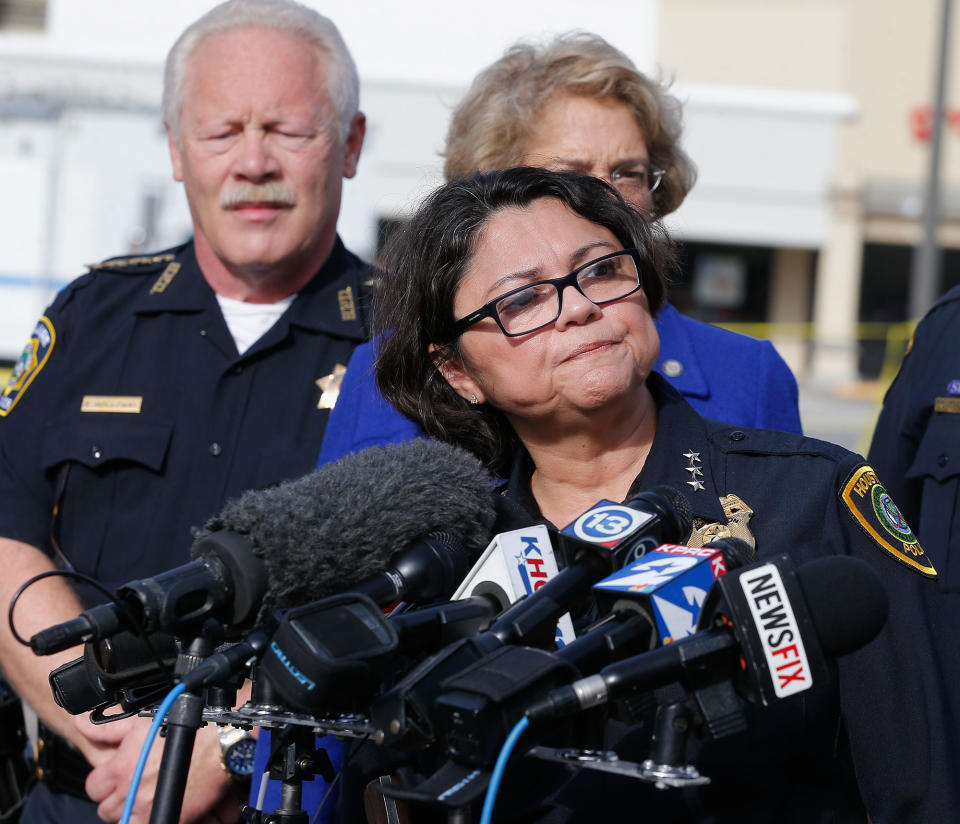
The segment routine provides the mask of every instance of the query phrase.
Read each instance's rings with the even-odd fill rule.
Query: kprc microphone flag
[[[694,633],[707,592],[716,578],[727,571],[723,553],[717,549],[664,544],[649,552],[639,560],[616,572],[594,585],[594,591],[601,609],[623,599],[646,601],[656,621],[658,636],[664,645]]]

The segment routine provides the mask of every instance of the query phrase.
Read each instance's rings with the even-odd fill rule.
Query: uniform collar
[[[691,325],[672,305],[665,303],[659,311],[655,321],[661,343],[661,347],[655,367],[658,372],[668,376],[670,383],[686,396],[707,399],[710,395],[709,384],[701,367],[690,331]]]
[[[711,522],[725,523],[727,519],[719,500],[721,493],[718,487],[723,486],[722,467],[717,463],[720,453],[711,452],[706,422],[668,381],[657,373],[652,373],[646,380],[658,410],[657,428],[652,446],[642,469],[630,490],[631,495],[665,484],[681,491],[690,503],[694,516],[704,518]]]
[[[701,518],[708,522],[727,523],[727,518],[719,500],[718,483],[722,483],[722,467],[716,463],[720,453],[712,456],[705,421],[663,377],[652,372],[646,381],[658,410],[657,428],[651,450],[627,497],[649,490],[658,485],[667,485],[681,491],[690,504],[694,518]],[[535,467],[527,451],[521,446],[515,459],[506,491],[507,496],[521,504],[530,512],[539,515],[539,509],[530,489],[530,478]],[[694,489],[690,481],[699,481],[703,487]],[[687,467],[700,470],[695,472]]]
[[[330,255],[315,277],[305,286],[284,316],[287,325],[296,325],[303,328],[360,341],[367,338],[366,309],[362,296],[367,290],[363,282],[370,277],[370,270],[349,253],[337,236]],[[151,278],[134,307],[135,313],[197,312],[216,307],[215,295],[202,273],[196,258],[194,244],[190,242],[176,250],[175,261],[157,272],[157,278]],[[162,280],[175,264],[178,268],[167,283]]]

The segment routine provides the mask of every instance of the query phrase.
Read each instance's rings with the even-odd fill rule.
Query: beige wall
[[[661,0],[658,62],[663,72],[685,83],[712,83],[842,92],[856,96],[860,112],[845,128],[839,162],[845,179],[902,181],[918,184],[926,174],[930,145],[914,138],[909,117],[912,107],[932,103],[941,0],[696,0]],[[948,80],[948,106],[960,107],[960,16],[960,10],[954,9],[951,29],[954,52]],[[945,132],[943,163],[944,178],[960,186],[960,122],[957,129]]]

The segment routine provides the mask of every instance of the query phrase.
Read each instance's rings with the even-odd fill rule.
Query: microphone
[[[578,766],[570,740],[590,734],[590,725],[573,726],[555,720],[679,682],[684,699],[657,716],[651,759],[622,774],[656,778],[659,786],[684,786],[661,774],[685,748],[686,735],[695,730],[718,739],[745,729],[740,697],[764,705],[807,691],[827,678],[824,657],[846,654],[869,642],[881,629],[887,618],[887,596],[876,572],[864,561],[844,556],[822,558],[796,569],[785,555],[719,576],[714,589],[722,592],[723,603],[708,618],[713,628],[605,666],[598,673],[570,682],[570,671],[594,664],[600,652],[591,631],[555,654],[525,647],[503,647],[468,665],[444,682],[442,693],[433,701],[434,725],[440,730],[449,761],[418,786],[383,790],[392,797],[424,803],[462,805],[475,799],[485,788],[504,740],[524,714],[538,739],[554,739],[564,750],[564,764]],[[650,632],[640,614],[602,631],[625,649]],[[701,779],[690,767],[680,769],[681,780]],[[696,702],[690,713],[670,712]],[[600,717],[590,719],[595,728]]]
[[[36,654],[50,654],[86,641],[103,639],[126,627],[174,633],[191,629],[210,616],[233,628],[246,628],[259,621],[272,609],[305,604],[356,587],[385,603],[400,598],[425,601],[449,595],[488,541],[496,512],[490,491],[491,480],[479,460],[460,448],[421,439],[401,444],[365,449],[299,478],[266,489],[249,491],[229,502],[205,527],[207,533],[191,548],[192,562],[150,578],[128,583],[116,591],[118,602],[93,607],[71,621],[47,629],[30,638]]]
[[[604,543],[581,540],[578,536],[552,533],[564,549],[569,562],[559,573],[501,614],[486,631],[445,648],[413,669],[371,705],[369,715],[385,744],[410,751],[427,746],[433,739],[432,705],[442,689],[442,682],[500,647],[512,644],[548,646],[555,639],[557,620],[590,591],[591,585],[609,573],[619,558],[628,558],[646,550],[646,545],[685,539],[691,527],[691,510],[685,498],[671,487],[659,487],[631,498],[627,505],[617,505],[615,530],[609,530]],[[588,519],[593,509],[574,523],[587,519],[592,529],[597,529],[597,519]]]
[[[498,606],[497,612],[502,612],[512,604],[538,590],[558,575],[559,571],[549,532],[545,525],[539,524],[496,535],[452,596],[454,600],[472,597],[485,596]],[[569,613],[565,613],[558,620],[555,640],[558,648],[568,644],[576,637]]]
[[[589,591],[590,587],[605,575],[661,544],[683,540],[692,526],[690,505],[681,493],[668,486],[659,486],[635,496],[624,505],[601,501],[555,536],[568,561],[567,566],[553,579],[505,612],[486,632],[503,643],[530,643]]]
[[[532,722],[598,706],[612,700],[677,682],[694,691],[724,681],[736,682],[751,700],[767,705],[808,690],[825,677],[824,655],[834,657],[852,652],[869,642],[882,629],[888,614],[887,594],[878,576],[866,562],[853,557],[831,556],[814,560],[795,570],[787,555],[721,577],[716,581],[726,605],[713,617],[714,628],[696,633],[675,643],[607,665],[597,673],[556,689],[526,710]]]
[[[683,540],[690,531],[692,514],[689,503],[682,493],[669,486],[662,485],[634,496],[622,504],[602,499],[561,531],[562,535],[576,538],[582,545],[605,546],[613,558],[612,569],[622,567],[662,544]]]
[[[694,633],[708,592],[716,579],[729,570],[744,566],[756,560],[756,550],[742,539],[723,538],[699,548],[670,544],[661,545],[638,560],[593,585],[594,596],[601,614],[635,610],[647,616],[654,630],[650,645],[651,649],[658,642],[666,644]]]

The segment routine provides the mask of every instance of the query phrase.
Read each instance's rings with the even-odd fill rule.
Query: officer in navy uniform
[[[343,246],[336,229],[343,178],[354,176],[365,131],[355,66],[333,22],[291,0],[224,2],[186,29],[168,56],[163,107],[175,178],[184,182],[194,224],[194,240],[164,253],[107,260],[68,286],[40,318],[0,400],[0,564],[0,596],[4,604],[27,578],[59,566],[93,577],[109,588],[188,562],[194,528],[244,490],[306,473],[314,463],[344,367],[356,345],[367,337],[366,292],[372,270]],[[96,727],[82,717],[75,720],[54,705],[47,680],[49,670],[80,655],[80,648],[42,659],[14,641],[4,621],[0,642],[3,670],[42,720],[41,783],[31,796],[23,819],[32,823],[100,821],[118,819],[148,722],[136,718]],[[249,763],[236,757],[237,735],[200,730],[184,802],[185,821],[236,821],[245,790],[225,769],[249,770]],[[14,614],[16,628],[23,637],[76,615],[103,595],[55,577],[25,591]],[[132,821],[146,821],[161,747],[155,745]]]
[[[954,287],[934,305],[916,328],[900,371],[886,394],[868,455],[886,484],[907,522],[913,527],[940,573],[940,586],[945,595],[953,626],[960,626],[960,500],[960,326],[960,287]]]
[[[957,658],[935,583],[938,572],[917,536],[910,531],[884,487],[885,478],[859,456],[833,444],[787,433],[732,427],[700,417],[662,377],[653,372],[647,379],[660,415],[654,444],[627,497],[663,484],[683,490],[691,506],[694,527],[684,544],[698,547],[718,538],[739,537],[754,546],[761,560],[787,552],[796,567],[827,554],[850,555],[866,560],[879,573],[890,603],[889,617],[880,636],[862,649],[830,663],[829,681],[766,708],[748,707],[748,730],[718,741],[693,741],[690,760],[712,782],[704,787],[662,791],[632,779],[583,770],[550,800],[548,822],[569,824],[593,820],[599,800],[611,821],[634,817],[673,822],[866,822],[865,801],[875,822],[932,822],[953,819],[960,800],[950,773],[957,765],[930,752],[960,753],[960,737],[952,716],[956,706],[954,686],[943,682],[945,673],[957,675]],[[510,480],[501,490],[535,517],[541,517],[528,483],[532,466],[525,451],[518,454]],[[650,755],[650,717],[609,744],[622,760],[641,762]],[[879,673],[898,671],[896,683],[885,683]],[[520,792],[518,787],[505,784],[504,793]]]
[[[398,276],[385,278],[375,304],[377,329],[392,329],[377,363],[377,380],[385,399],[423,426],[430,435],[469,450],[507,482],[507,494],[523,506],[529,517],[563,527],[602,500],[623,500],[662,484],[684,491],[693,512],[692,532],[681,542],[697,546],[728,535],[752,542],[761,560],[787,553],[797,567],[824,556],[856,556],[874,569],[890,599],[887,621],[872,641],[835,661],[829,678],[805,691],[749,713],[746,732],[702,744],[692,756],[712,784],[679,793],[604,774],[579,777],[552,801],[558,821],[631,820],[682,822],[859,822],[935,822],[955,820],[960,804],[960,691],[960,660],[931,561],[869,463],[839,446],[789,433],[735,426],[703,418],[654,368],[659,345],[652,319],[663,300],[671,247],[603,184],[590,176],[522,168],[485,173],[441,187],[430,195],[397,238],[385,263]],[[639,762],[649,756],[650,726],[645,724],[614,746],[620,758]],[[511,801],[545,793],[541,784],[509,788],[496,819],[529,821]],[[506,779],[525,783],[527,759],[514,758]],[[456,804],[461,784],[445,782],[437,789]],[[853,602],[853,609],[876,615],[873,605]],[[345,787],[344,807],[353,800]]]

